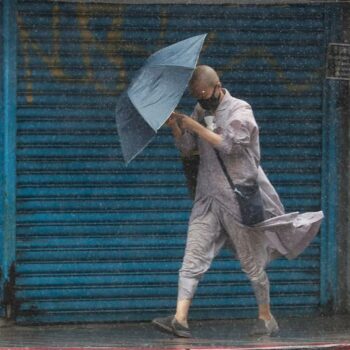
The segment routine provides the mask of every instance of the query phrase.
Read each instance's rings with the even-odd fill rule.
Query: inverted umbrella
[[[164,48],[151,55],[133,79],[129,87],[118,99],[116,110],[116,120],[122,152],[125,162],[128,163],[139,153],[143,150],[156,134],[158,130],[167,120],[178,104],[191,77],[193,71],[196,66],[198,59],[206,34],[203,34],[186,39]]]

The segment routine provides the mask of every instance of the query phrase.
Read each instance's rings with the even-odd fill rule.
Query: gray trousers
[[[214,199],[208,210],[201,216],[194,219],[189,226],[185,253],[182,266],[179,272],[179,281],[178,300],[192,299],[195,293],[199,280],[209,268],[214,258],[219,252],[229,238],[233,246],[240,263],[243,272],[245,272],[251,282],[255,295],[258,304],[269,304],[270,300],[269,281],[266,273],[265,268],[270,259],[266,245],[266,241],[262,234],[246,228],[238,224],[227,211],[220,206]]]

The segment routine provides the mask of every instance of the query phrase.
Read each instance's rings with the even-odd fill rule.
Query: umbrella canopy
[[[186,39],[164,48],[151,55],[147,60],[144,65],[137,73],[127,90],[118,98],[116,110],[116,120],[120,142],[124,159],[126,163],[130,162],[135,156],[143,150],[156,134],[157,130],[162,126],[177,106],[182,96],[191,77],[193,71],[196,66],[200,52],[206,36],[205,34]]]

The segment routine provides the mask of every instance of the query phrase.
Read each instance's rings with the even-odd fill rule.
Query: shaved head
[[[189,83],[189,87],[191,94],[199,96],[204,93],[209,89],[207,88],[212,88],[219,84],[220,80],[215,70],[209,66],[205,65],[198,65],[195,69]]]
[[[210,87],[214,86],[220,81],[218,76],[215,70],[209,66],[205,65],[200,65],[195,68],[192,77],[190,81],[190,87],[196,84],[200,83],[204,83]]]

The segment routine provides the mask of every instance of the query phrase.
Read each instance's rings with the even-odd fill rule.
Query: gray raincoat
[[[247,231],[251,230],[258,231],[265,236],[267,246],[272,250],[291,259],[299,255],[309,244],[319,230],[323,215],[322,211],[303,213],[296,212],[285,214],[284,208],[277,193],[260,166],[259,130],[250,105],[246,102],[232,97],[226,89],[225,94],[214,114],[214,124],[207,125],[216,133],[221,135],[223,140],[217,147],[232,179],[235,184],[248,185],[257,180],[259,184],[264,206],[266,220],[252,227],[245,227]],[[224,174],[211,144],[186,130],[183,135],[176,140],[176,145],[185,156],[197,150],[200,155],[200,160],[195,199],[190,219],[190,223],[208,211],[213,200],[232,215],[237,225],[242,226],[240,212],[235,196]],[[198,103],[191,117],[203,124],[209,115]]]

